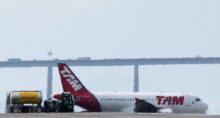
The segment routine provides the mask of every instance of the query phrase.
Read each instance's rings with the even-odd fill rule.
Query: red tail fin
[[[60,63],[59,65],[58,63],[59,74],[60,72],[61,80],[64,93],[65,92],[70,92],[75,96],[79,96],[81,95],[89,92],[90,93],[86,88],[80,81],[77,77],[66,64]]]
[[[59,71],[61,78],[62,85],[63,87],[63,91],[66,92],[71,92],[73,96],[77,96],[80,97],[80,100],[77,102],[75,104],[80,106],[86,109],[90,112],[100,112],[101,110],[100,104],[99,103],[95,96],[89,91],[86,88],[80,81],[76,76],[66,64],[58,64]]]

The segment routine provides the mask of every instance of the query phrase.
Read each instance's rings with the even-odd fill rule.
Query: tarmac
[[[0,114],[0,118],[220,118],[220,115],[189,115],[183,114],[185,115],[175,114],[171,114],[153,113],[9,113],[7,114]]]

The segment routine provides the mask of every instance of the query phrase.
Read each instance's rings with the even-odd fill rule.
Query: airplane
[[[70,92],[74,96],[75,100],[75,105],[79,106],[83,108],[88,112],[134,112],[138,113],[139,112],[144,113],[142,112],[151,113],[175,113],[198,114],[206,114],[207,108],[208,110],[208,105],[204,102],[198,97],[189,94],[179,93],[157,93],[135,92],[91,92],[87,89],[73,72],[67,65],[63,63],[59,63],[58,66],[59,72],[61,79],[62,87],[64,92]],[[57,94],[53,97],[59,100],[62,94]]]

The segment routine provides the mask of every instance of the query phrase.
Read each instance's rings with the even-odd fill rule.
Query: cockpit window
[[[200,98],[195,98],[197,99],[194,101],[198,102],[202,100]]]

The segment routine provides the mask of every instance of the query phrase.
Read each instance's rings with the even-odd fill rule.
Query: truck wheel
[[[14,113],[14,110],[12,106],[10,108],[10,113]]]

